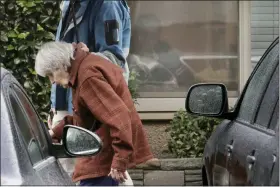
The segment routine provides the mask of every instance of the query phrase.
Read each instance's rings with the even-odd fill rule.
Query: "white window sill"
[[[185,98],[139,98],[138,101],[139,105],[136,105],[136,108],[139,113],[141,119],[144,120],[168,120],[172,119],[175,112],[181,109],[185,110]],[[234,107],[235,104],[238,98],[234,98],[229,98],[229,107]]]

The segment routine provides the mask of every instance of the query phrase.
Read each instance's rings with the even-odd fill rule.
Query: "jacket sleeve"
[[[130,18],[126,15],[130,15],[124,11],[127,11],[125,7],[120,3],[122,2],[112,1],[104,1],[95,20],[94,25],[95,38],[96,48],[98,52],[109,51],[113,53],[117,58],[123,62],[123,65],[125,62],[126,54],[124,54],[123,47],[123,41],[127,41],[126,44],[125,48],[129,48],[128,41],[130,41],[130,33],[128,34],[123,35],[124,31],[124,25],[126,21],[130,20]],[[118,44],[109,45],[106,41],[105,30],[105,22],[110,20],[115,20],[118,22],[119,26],[119,40]],[[123,39],[124,37],[128,38],[124,40]]]
[[[92,113],[101,123],[105,124],[109,127],[110,131],[110,135],[112,139],[112,147],[114,151],[114,155],[111,167],[120,171],[124,171],[128,168],[129,159],[133,152],[132,136],[131,121],[130,111],[122,100],[115,92],[111,86],[103,77],[90,77],[83,83],[79,92],[81,101]]]
[[[65,125],[73,125],[73,116],[68,115],[64,117],[59,124],[52,129],[53,133],[54,131],[54,135],[55,137],[53,138],[56,138],[60,140],[62,137],[63,133],[63,129]]]

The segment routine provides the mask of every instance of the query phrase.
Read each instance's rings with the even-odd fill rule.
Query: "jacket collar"
[[[86,52],[81,49],[82,48],[77,47],[75,50],[74,55],[75,60],[72,60],[71,65],[70,72],[70,76],[69,85],[70,87],[74,87],[76,86],[76,82],[78,74],[78,71],[82,62],[83,62],[84,58],[90,54],[89,52]]]

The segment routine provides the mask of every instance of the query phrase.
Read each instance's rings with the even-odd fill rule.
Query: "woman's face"
[[[53,74],[48,75],[49,79],[52,82],[50,83],[55,83],[62,86],[62,87],[67,88],[68,86],[69,81],[70,77],[69,73],[65,71],[61,70],[58,70],[52,73]]]

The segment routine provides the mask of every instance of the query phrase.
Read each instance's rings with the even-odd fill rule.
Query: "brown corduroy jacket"
[[[69,124],[77,125],[87,129],[91,129],[95,119],[99,120],[102,124],[100,128],[95,132],[101,139],[103,143],[103,148],[97,156],[77,158],[72,181],[76,181],[108,175],[111,168],[114,168],[123,171],[136,165],[147,161],[153,158],[147,139],[146,134],[141,121],[134,105],[130,92],[123,76],[121,68],[105,59],[99,56],[85,52],[80,49],[76,49],[75,55],[75,59],[72,63],[70,71],[70,81],[69,86],[72,87],[73,97],[73,116],[66,116],[62,122],[56,126],[53,130],[55,137],[61,139],[64,125]]]

